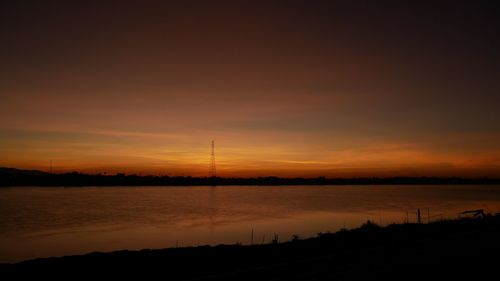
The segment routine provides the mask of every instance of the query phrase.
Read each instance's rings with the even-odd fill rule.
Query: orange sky
[[[335,4],[331,1],[227,1],[112,2],[90,1],[59,3],[49,2],[30,5],[2,3],[0,33],[3,42],[0,47],[0,166],[48,170],[52,159],[55,171],[114,172],[206,176],[208,172],[211,140],[215,140],[218,176],[372,176],[413,175],[500,176],[500,93],[499,23],[491,7],[456,1],[431,7],[420,4]]]

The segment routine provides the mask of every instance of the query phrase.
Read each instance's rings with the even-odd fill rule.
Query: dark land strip
[[[14,264],[1,264],[0,269],[1,275],[17,278],[32,276],[54,279],[89,278],[100,277],[178,280],[406,280],[439,279],[478,280],[482,278],[495,279],[499,277],[500,251],[500,215],[483,217],[442,221],[426,224],[404,224],[381,227],[368,223],[357,229],[340,231],[336,233],[321,234],[314,238],[302,239],[281,243],[248,246],[234,245],[207,246],[135,251],[120,251],[109,253],[93,253],[85,255],[31,260]]]
[[[86,174],[77,172],[65,173],[50,173],[34,170],[22,170],[10,168],[0,168],[0,187],[19,186],[97,186],[217,186],[240,185],[258,185],[262,186],[281,185],[442,185],[465,184],[481,184],[500,185],[500,178],[485,178],[435,177],[390,177],[330,178],[321,177],[309,178],[286,178],[269,176],[265,177],[243,178],[210,177],[173,176],[135,175],[117,174],[113,175],[101,174]]]

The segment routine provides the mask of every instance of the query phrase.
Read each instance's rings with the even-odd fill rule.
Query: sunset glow
[[[210,142],[215,139],[217,170],[220,176],[350,177],[363,176],[500,176],[500,129],[499,42],[494,15],[482,10],[472,13],[458,5],[449,13],[430,13],[421,18],[419,5],[395,7],[391,10],[369,5],[361,12],[350,6],[318,1],[304,9],[299,5],[271,1],[258,5],[235,1],[219,4],[201,1],[195,5],[189,1],[110,5],[97,1],[83,5],[61,3],[50,5],[2,5],[0,59],[0,166],[48,171],[51,160],[55,172],[128,173],[207,176],[210,157]]]

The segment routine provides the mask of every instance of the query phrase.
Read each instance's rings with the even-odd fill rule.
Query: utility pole
[[[210,163],[209,176],[212,178],[216,178],[216,172],[215,157],[215,153],[214,142],[212,139],[211,146],[211,156]]]

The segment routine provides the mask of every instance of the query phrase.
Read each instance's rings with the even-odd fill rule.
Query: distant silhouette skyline
[[[500,38],[499,9],[494,1],[176,1],[40,1],[28,4],[13,0],[0,4],[0,60],[0,166],[60,172],[163,174],[205,176],[210,155],[209,144],[212,139],[217,140],[217,174],[226,177],[249,177],[273,175],[282,177],[435,176],[500,176]]]
[[[491,178],[441,177],[373,177],[339,178],[313,177],[315,178],[293,177],[288,178],[272,176],[248,177],[228,177],[206,176],[202,177],[182,176],[165,176],[149,175],[127,174],[122,173],[112,174],[88,174],[80,173],[75,171],[70,173],[50,173],[34,170],[20,170],[12,168],[0,167],[0,186],[191,186],[260,185],[379,185],[436,185],[443,184],[447,185],[454,184],[500,184],[500,178]],[[418,212],[420,217],[420,209]]]

